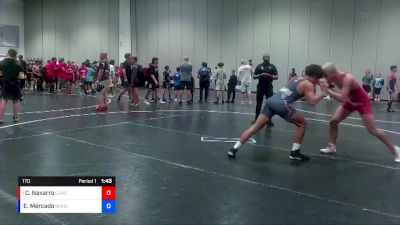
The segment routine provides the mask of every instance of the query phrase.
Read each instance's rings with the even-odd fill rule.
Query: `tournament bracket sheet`
[[[116,211],[116,181],[115,177],[18,177],[18,213],[87,213],[114,214]]]

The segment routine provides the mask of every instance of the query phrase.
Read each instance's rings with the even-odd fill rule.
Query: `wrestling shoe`
[[[228,157],[234,159],[236,156],[237,151],[238,153],[238,149],[233,148],[232,147],[228,153]]]
[[[387,112],[395,112],[397,111],[391,108],[387,107]]]
[[[334,145],[330,143],[329,143],[327,147],[323,149],[320,149],[320,153],[327,154],[332,154],[336,153],[337,150],[335,145]]]
[[[291,160],[304,161],[308,161],[311,159],[307,156],[303,155],[300,151],[300,148],[299,150],[291,151],[291,155],[290,153],[289,157]]]
[[[395,147],[395,151],[397,155],[395,158],[395,162],[396,162],[400,163],[400,147],[396,146]]]

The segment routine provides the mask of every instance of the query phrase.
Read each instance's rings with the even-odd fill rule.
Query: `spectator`
[[[109,66],[106,52],[101,52],[100,57],[98,68],[98,72],[96,80],[96,90],[98,93],[98,105],[97,105],[95,110],[99,112],[106,111],[108,110],[107,102],[108,98],[107,97],[107,93],[109,90]]]
[[[150,104],[149,100],[148,99],[150,93],[151,93],[155,96],[155,100],[156,102],[158,101],[163,104],[164,103],[166,103],[164,101],[159,99],[158,91],[159,87],[159,76],[158,65],[159,61],[157,57],[153,57],[152,60],[152,61],[149,65],[148,72],[149,76],[148,77],[148,89],[145,96],[145,104]]]
[[[193,86],[192,80],[192,75],[193,67],[189,62],[189,57],[185,56],[187,57],[184,57],[184,61],[183,64],[180,65],[181,73],[181,86],[182,92],[185,91],[186,93],[187,99],[186,97],[187,104],[191,104],[193,95],[192,97],[190,90],[191,90]]]
[[[235,73],[235,70],[232,70],[232,73],[228,82],[228,90],[227,97],[228,95],[227,103],[234,103],[235,98],[236,86],[238,82],[238,79]],[[230,96],[232,95],[232,100],[230,100]]]
[[[252,104],[251,92],[252,90],[252,77],[253,73],[252,68],[245,59],[242,59],[241,61],[241,65],[238,69],[238,78],[241,86],[242,98],[242,104],[246,101],[248,101],[250,105],[251,104]]]
[[[213,79],[215,80],[216,86],[216,90],[217,94],[215,104],[219,104],[219,99],[221,96],[222,104],[224,104],[224,92],[226,89],[226,78],[227,78],[226,74],[223,69],[224,65],[225,64],[221,62],[219,63],[218,64],[218,68],[215,74]]]
[[[203,91],[204,93],[204,99],[206,103],[208,99],[208,93],[210,84],[211,72],[210,68],[207,67],[207,63],[203,61],[202,66],[198,71],[198,75],[200,90],[200,95],[199,102],[201,103],[203,99]]]
[[[371,69],[367,69],[362,79],[362,86],[364,90],[368,93],[369,98],[371,98],[370,94],[371,92],[371,84],[373,80],[373,76],[371,72]]]
[[[389,93],[390,99],[388,103],[387,104],[387,112],[396,112],[396,111],[392,109],[392,104],[395,99],[396,95],[397,81],[397,67],[398,66],[394,65],[390,67],[390,73],[388,79],[388,85],[387,89]]]
[[[297,74],[294,67],[293,69],[292,67],[292,70],[290,74],[289,75],[289,79],[287,80],[290,80],[294,78],[297,78]]]
[[[383,79],[381,74],[379,73],[375,78],[373,82],[374,92],[375,96],[374,100],[379,102],[381,98],[380,97],[382,87],[383,89],[384,83],[384,79]]]
[[[24,79],[24,71],[23,67],[16,59],[17,55],[17,51],[14,49],[9,49],[7,56],[0,64],[0,68],[1,88],[0,111],[0,124],[4,124],[4,115],[7,103],[10,99],[13,103],[13,122],[19,122],[20,103],[19,101],[22,96],[20,87],[19,86],[19,79]]]

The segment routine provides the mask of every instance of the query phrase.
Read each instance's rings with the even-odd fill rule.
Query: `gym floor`
[[[400,224],[400,165],[396,165],[390,153],[381,142],[369,135],[356,113],[341,125],[338,146],[338,154],[331,156],[319,154],[319,149],[328,143],[329,114],[333,114],[338,103],[325,100],[315,108],[311,108],[304,102],[298,102],[295,106],[303,112],[308,121],[307,133],[302,148],[302,152],[312,157],[308,163],[291,162],[288,157],[294,134],[294,127],[277,117],[273,118],[276,126],[271,129],[266,128],[253,137],[256,142],[244,145],[235,160],[228,160],[226,153],[233,145],[232,141],[248,128],[254,116],[255,104],[240,104],[239,92],[235,104],[216,105],[209,103],[186,105],[171,104],[129,107],[125,97],[121,103],[112,100],[108,114],[91,112],[97,100],[89,96],[71,95],[26,94],[20,123],[12,125],[11,104],[9,104],[5,123],[0,129],[0,224],[230,224]],[[17,214],[17,176],[117,176],[117,213],[113,215],[79,214]],[[384,103],[372,103],[378,127],[387,131],[392,140],[399,145],[400,125],[400,113],[386,113]]]

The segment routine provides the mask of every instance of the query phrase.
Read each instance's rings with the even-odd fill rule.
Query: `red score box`
[[[116,191],[115,186],[102,186],[102,200],[116,200]]]

